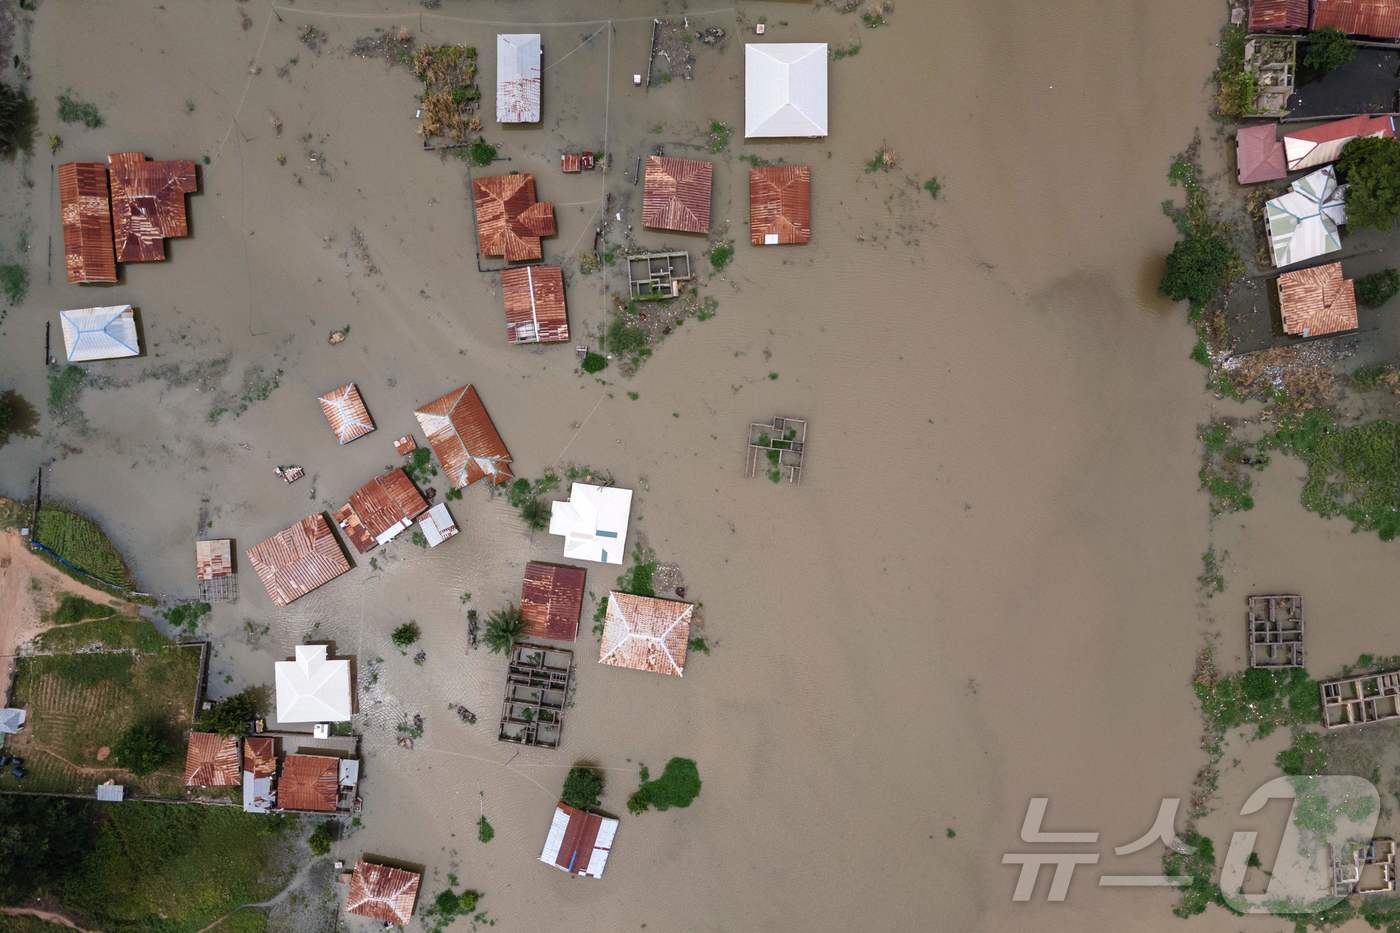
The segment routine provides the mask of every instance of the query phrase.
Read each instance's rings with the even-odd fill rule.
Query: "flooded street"
[[[496,742],[505,659],[466,647],[463,594],[483,614],[518,598],[525,561],[560,559],[560,538],[528,532],[504,498],[475,485],[450,506],[463,534],[432,552],[400,539],[335,582],[279,611],[240,558],[241,597],[206,620],[214,694],[272,681],[272,665],[305,638],[328,639],[358,662],[364,823],[336,846],[337,858],[373,854],[425,865],[425,902],[455,873],[503,929],[781,930],[1154,930],[1173,925],[1169,892],[1096,888],[1098,874],[1157,874],[1160,845],[1121,860],[1111,850],[1146,833],[1162,796],[1185,796],[1202,758],[1189,675],[1204,634],[1222,632],[1221,665],[1234,669],[1246,589],[1306,588],[1311,610],[1381,631],[1387,546],[1302,512],[1291,461],[1270,467],[1246,524],[1219,522],[1230,588],[1206,605],[1196,591],[1209,525],[1196,430],[1214,411],[1181,309],[1155,294],[1174,228],[1160,213],[1170,158],[1208,125],[1206,84],[1224,11],[1219,3],[901,3],[882,29],[822,5],[758,3],[689,18],[729,32],[723,48],[695,47],[695,77],[638,89],[654,15],[682,16],[683,6],[628,0],[408,3],[169,3],[162,7],[49,0],[37,12],[30,53],[42,125],[31,162],[0,167],[9,251],[26,230],[31,293],[0,328],[3,381],[44,407],[43,329],[58,309],[132,302],[140,310],[145,355],[90,365],[79,417],[1,450],[0,495],[26,497],[43,462],[46,493],[102,520],[146,591],[192,598],[195,535],[236,538],[238,553],[313,511],[330,510],[388,465],[417,405],[467,381],[476,385],[522,476],[587,463],[635,490],[632,532],[682,571],[714,652],[693,655],[681,680],[597,666],[590,598],[575,646],[577,693],[556,752]],[[642,231],[632,167],[650,148],[715,161],[714,234],[740,240],[733,264],[702,286],[719,310],[670,334],[635,376],[579,374],[572,345],[508,347],[495,275],[478,273],[465,162],[420,149],[411,69],[349,54],[355,39],[404,25],[421,41],[476,44],[489,104],[497,31],[540,31],[545,39],[544,122],[534,129],[485,127],[512,171],[530,171],[560,220],[544,256],[565,266],[573,342],[594,344],[626,270],[579,271],[606,194],[612,198],[609,244],[686,249],[707,273],[702,238]],[[117,287],[87,290],[64,283],[53,165],[128,149],[200,162],[201,190],[188,198],[191,237],[167,242],[169,262],[126,265]],[[861,53],[830,62],[830,138],[705,150],[711,120],[743,127],[743,43],[763,14],[769,40],[861,44]],[[535,863],[564,774],[578,760],[606,769],[604,808],[623,817],[603,881],[576,880]],[[1032,795],[1051,797],[1046,830],[1100,830],[1100,864],[1080,869],[1065,904],[1012,904],[1021,818]],[[749,247],[744,154],[813,165],[813,241],[805,247]],[[808,465],[797,487],[744,477],[746,425],[778,414],[810,419]],[[624,815],[642,762],[656,772],[672,754],[698,762],[704,790],[690,809]],[[380,430],[342,449],[324,424],[316,395],[356,381]],[[57,124],[51,102],[67,87],[99,106],[102,128]],[[610,152],[608,173],[559,174],[564,147]],[[423,627],[423,666],[390,645],[389,631],[409,619]],[[1191,929],[1282,928],[1213,911]],[[398,747],[396,725],[420,713],[427,725],[412,751]],[[605,596],[619,570],[588,564],[588,592]],[[1326,671],[1360,652],[1321,644],[1313,656]],[[863,168],[884,142],[900,160],[888,173]],[[307,478],[287,487],[271,471],[304,464]],[[497,830],[489,846],[474,837],[482,812]],[[460,702],[481,716],[468,727],[446,708]],[[307,24],[325,34],[315,49],[298,37]],[[54,158],[41,140],[63,134]]]

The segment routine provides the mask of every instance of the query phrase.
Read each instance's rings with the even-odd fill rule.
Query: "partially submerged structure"
[[[751,239],[752,245],[783,245],[808,243],[811,236],[811,212],[810,208],[811,168],[805,165],[756,166],[749,171],[750,208],[749,212]]]
[[[490,479],[493,484],[502,485],[512,480],[511,457],[474,387],[467,385],[455,389],[418,408],[414,414],[453,488],[462,488],[482,479]]]
[[[542,48],[540,34],[497,34],[497,81],[496,118],[499,123],[538,123],[541,119],[541,78]]]
[[[824,43],[745,44],[745,138],[813,138],[828,136],[828,45]]]
[[[414,520],[428,509],[428,503],[402,468],[395,468],[373,479],[351,494],[349,501],[336,510],[333,516],[337,525],[360,553],[367,553],[385,544],[412,526]]]
[[[1353,842],[1340,846],[1328,845],[1332,873],[1331,886],[1333,896],[1340,897],[1359,895],[1387,894],[1396,892],[1396,844],[1391,838],[1376,838],[1366,842]]]
[[[472,181],[479,252],[484,256],[505,258],[509,263],[542,259],[542,237],[555,235],[557,231],[552,203],[536,201],[534,175],[522,174],[476,178]]]
[[[330,391],[317,398],[325,419],[341,445],[347,444],[374,431],[376,426],[366,407],[355,383],[351,382]]]
[[[196,540],[196,581],[200,599],[206,602],[233,600],[237,598],[237,580],[233,560],[231,539]]]
[[[690,636],[690,626],[694,610],[694,604],[611,591],[609,595],[599,651],[599,662],[607,665],[682,677]]]
[[[562,270],[559,266],[527,265],[503,270],[500,275],[508,341],[513,344],[564,342],[570,340]]]
[[[1304,667],[1304,618],[1302,597],[1295,595],[1264,595],[1248,597],[1247,606],[1249,662],[1251,667],[1274,668]]]
[[[185,786],[215,787],[228,786],[239,786],[241,782],[241,766],[239,740],[236,736],[222,736],[215,733],[191,732],[188,742],[184,779]]]
[[[619,824],[618,820],[579,810],[559,801],[540,856],[540,861],[571,874],[597,878],[602,877]]]
[[[800,481],[804,464],[807,427],[806,420],[777,415],[770,423],[752,422],[749,429],[746,462],[746,475],[752,479],[762,468],[770,480],[777,482],[785,480],[794,484]]]
[[[1347,727],[1400,718],[1400,670],[1379,673],[1324,682],[1320,685],[1323,725],[1330,729]]]
[[[1298,39],[1284,36],[1256,36],[1246,40],[1244,48],[1243,69],[1253,77],[1255,93],[1250,116],[1285,116],[1288,112],[1288,102],[1295,89]]]
[[[1337,161],[1346,145],[1354,139],[1366,137],[1395,137],[1396,115],[1364,114],[1330,122],[1312,128],[1287,131],[1282,140],[1287,160],[1287,171],[1291,173],[1319,167]]]
[[[1334,28],[1348,35],[1381,40],[1400,39],[1400,0],[1313,0],[1311,29]]]
[[[267,813],[276,807],[275,781],[277,772],[276,739],[270,735],[244,738],[242,776],[243,811],[253,813]]]
[[[292,811],[334,813],[338,807],[342,758],[310,754],[289,754],[284,759],[278,786],[278,798],[280,809]]]
[[[196,167],[192,160],[149,161],[142,152],[122,152],[109,155],[109,166],[114,242],[117,260],[123,262],[165,261],[165,239],[188,236],[185,195],[197,191]]]
[[[707,234],[710,229],[713,167],[708,161],[652,155],[647,158],[645,166],[642,218],[643,226],[652,229]]]
[[[682,251],[667,251],[669,252],[628,254],[627,261],[630,295],[634,299],[652,300],[677,297],[680,293],[682,283],[690,281],[694,278],[689,253]]]
[[[60,310],[59,316],[67,360],[71,362],[79,362],[139,356],[141,350],[133,307],[128,304],[124,305],[65,310]]]
[[[1289,173],[1283,141],[1278,138],[1277,124],[1268,123],[1241,127],[1237,130],[1236,141],[1237,180],[1242,185],[1282,179]]]
[[[71,162],[60,165],[57,170],[61,220],[67,281],[74,284],[111,284],[117,281],[107,166],[99,162]]]
[[[525,623],[524,635],[528,637],[573,642],[577,635],[586,580],[585,568],[530,560],[525,569],[519,610]]]
[[[348,913],[381,921],[386,924],[405,926],[410,922],[421,884],[421,874],[409,870],[359,860],[354,867],[349,884],[345,908]]]
[[[306,517],[250,549],[247,553],[251,565],[275,604],[283,607],[347,572],[350,566],[329,524],[321,513]]]
[[[419,527],[429,547],[433,548],[458,534],[459,530],[444,502],[440,502],[429,509],[421,518],[419,522]]]
[[[1285,333],[1305,338],[1327,335],[1356,329],[1358,325],[1357,306],[1353,281],[1344,277],[1340,261],[1284,273],[1277,280],[1282,326]]]
[[[556,749],[561,741],[564,710],[569,698],[573,665],[573,651],[535,643],[517,642],[511,647],[506,688],[498,734],[498,740],[524,745]]]
[[[350,721],[352,714],[351,671],[349,659],[332,659],[328,657],[328,646],[324,644],[296,645],[294,660],[276,662],[274,666],[277,719],[280,724],[297,723],[331,723]]]
[[[573,482],[568,500],[552,502],[549,534],[564,536],[564,556],[575,559],[620,565],[625,558],[627,533],[632,495],[632,490]]]
[[[1271,258],[1276,267],[1288,266],[1341,249],[1340,228],[1346,221],[1343,187],[1338,186],[1333,168],[1327,166],[1293,182],[1286,194],[1265,203],[1265,212],[1270,241]]]

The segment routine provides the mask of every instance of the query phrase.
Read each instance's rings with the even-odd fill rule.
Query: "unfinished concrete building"
[[[633,299],[658,300],[678,297],[682,283],[691,281],[694,277],[689,254],[683,251],[654,253],[639,253],[627,255],[627,263],[630,294]]]
[[[769,423],[753,422],[750,426],[747,443],[746,476],[752,479],[762,469],[767,477],[775,483],[785,481],[792,484],[799,482],[802,475],[808,422],[804,419],[777,416]]]
[[[573,651],[527,642],[518,642],[513,645],[510,656],[506,688],[498,737],[500,741],[547,748],[557,748],[561,740],[564,709],[569,695],[573,665]]]
[[[1353,844],[1340,847],[1329,846],[1332,875],[1332,892],[1335,896],[1346,897],[1352,895],[1388,894],[1396,892],[1396,846],[1393,840],[1385,838],[1376,838],[1367,843]]]
[[[1302,597],[1295,595],[1265,595],[1248,597],[1248,645],[1250,667],[1287,668],[1304,666],[1304,615]]]
[[[1320,686],[1322,703],[1323,725],[1330,729],[1361,725],[1400,718],[1400,670],[1379,673],[1324,682]]]

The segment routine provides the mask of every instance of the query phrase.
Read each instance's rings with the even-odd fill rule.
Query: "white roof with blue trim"
[[[75,362],[138,356],[140,352],[138,335],[132,305],[126,305],[66,310],[59,312],[68,362]]]
[[[1288,192],[1266,203],[1265,208],[1272,259],[1275,267],[1284,267],[1342,249],[1339,227],[1346,223],[1345,204],[1345,186],[1339,186],[1332,166],[1327,166],[1293,182]]]

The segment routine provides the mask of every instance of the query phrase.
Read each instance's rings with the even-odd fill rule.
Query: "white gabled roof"
[[[66,310],[59,311],[67,358],[71,362],[139,356],[139,341],[132,306],[128,305]]]
[[[621,565],[625,559],[627,530],[632,496],[632,490],[574,482],[571,487],[570,500],[553,502],[549,533],[564,536],[564,555],[574,559]]]
[[[824,137],[828,135],[828,47],[826,43],[769,43],[745,45],[745,138],[766,137]]]
[[[501,123],[540,123],[541,61],[542,57],[541,38],[539,34],[499,34],[497,38],[497,121]]]
[[[275,672],[277,718],[280,723],[341,722],[350,720],[352,710],[349,660],[331,660],[327,658],[327,645],[297,645],[295,661],[276,661]]]

